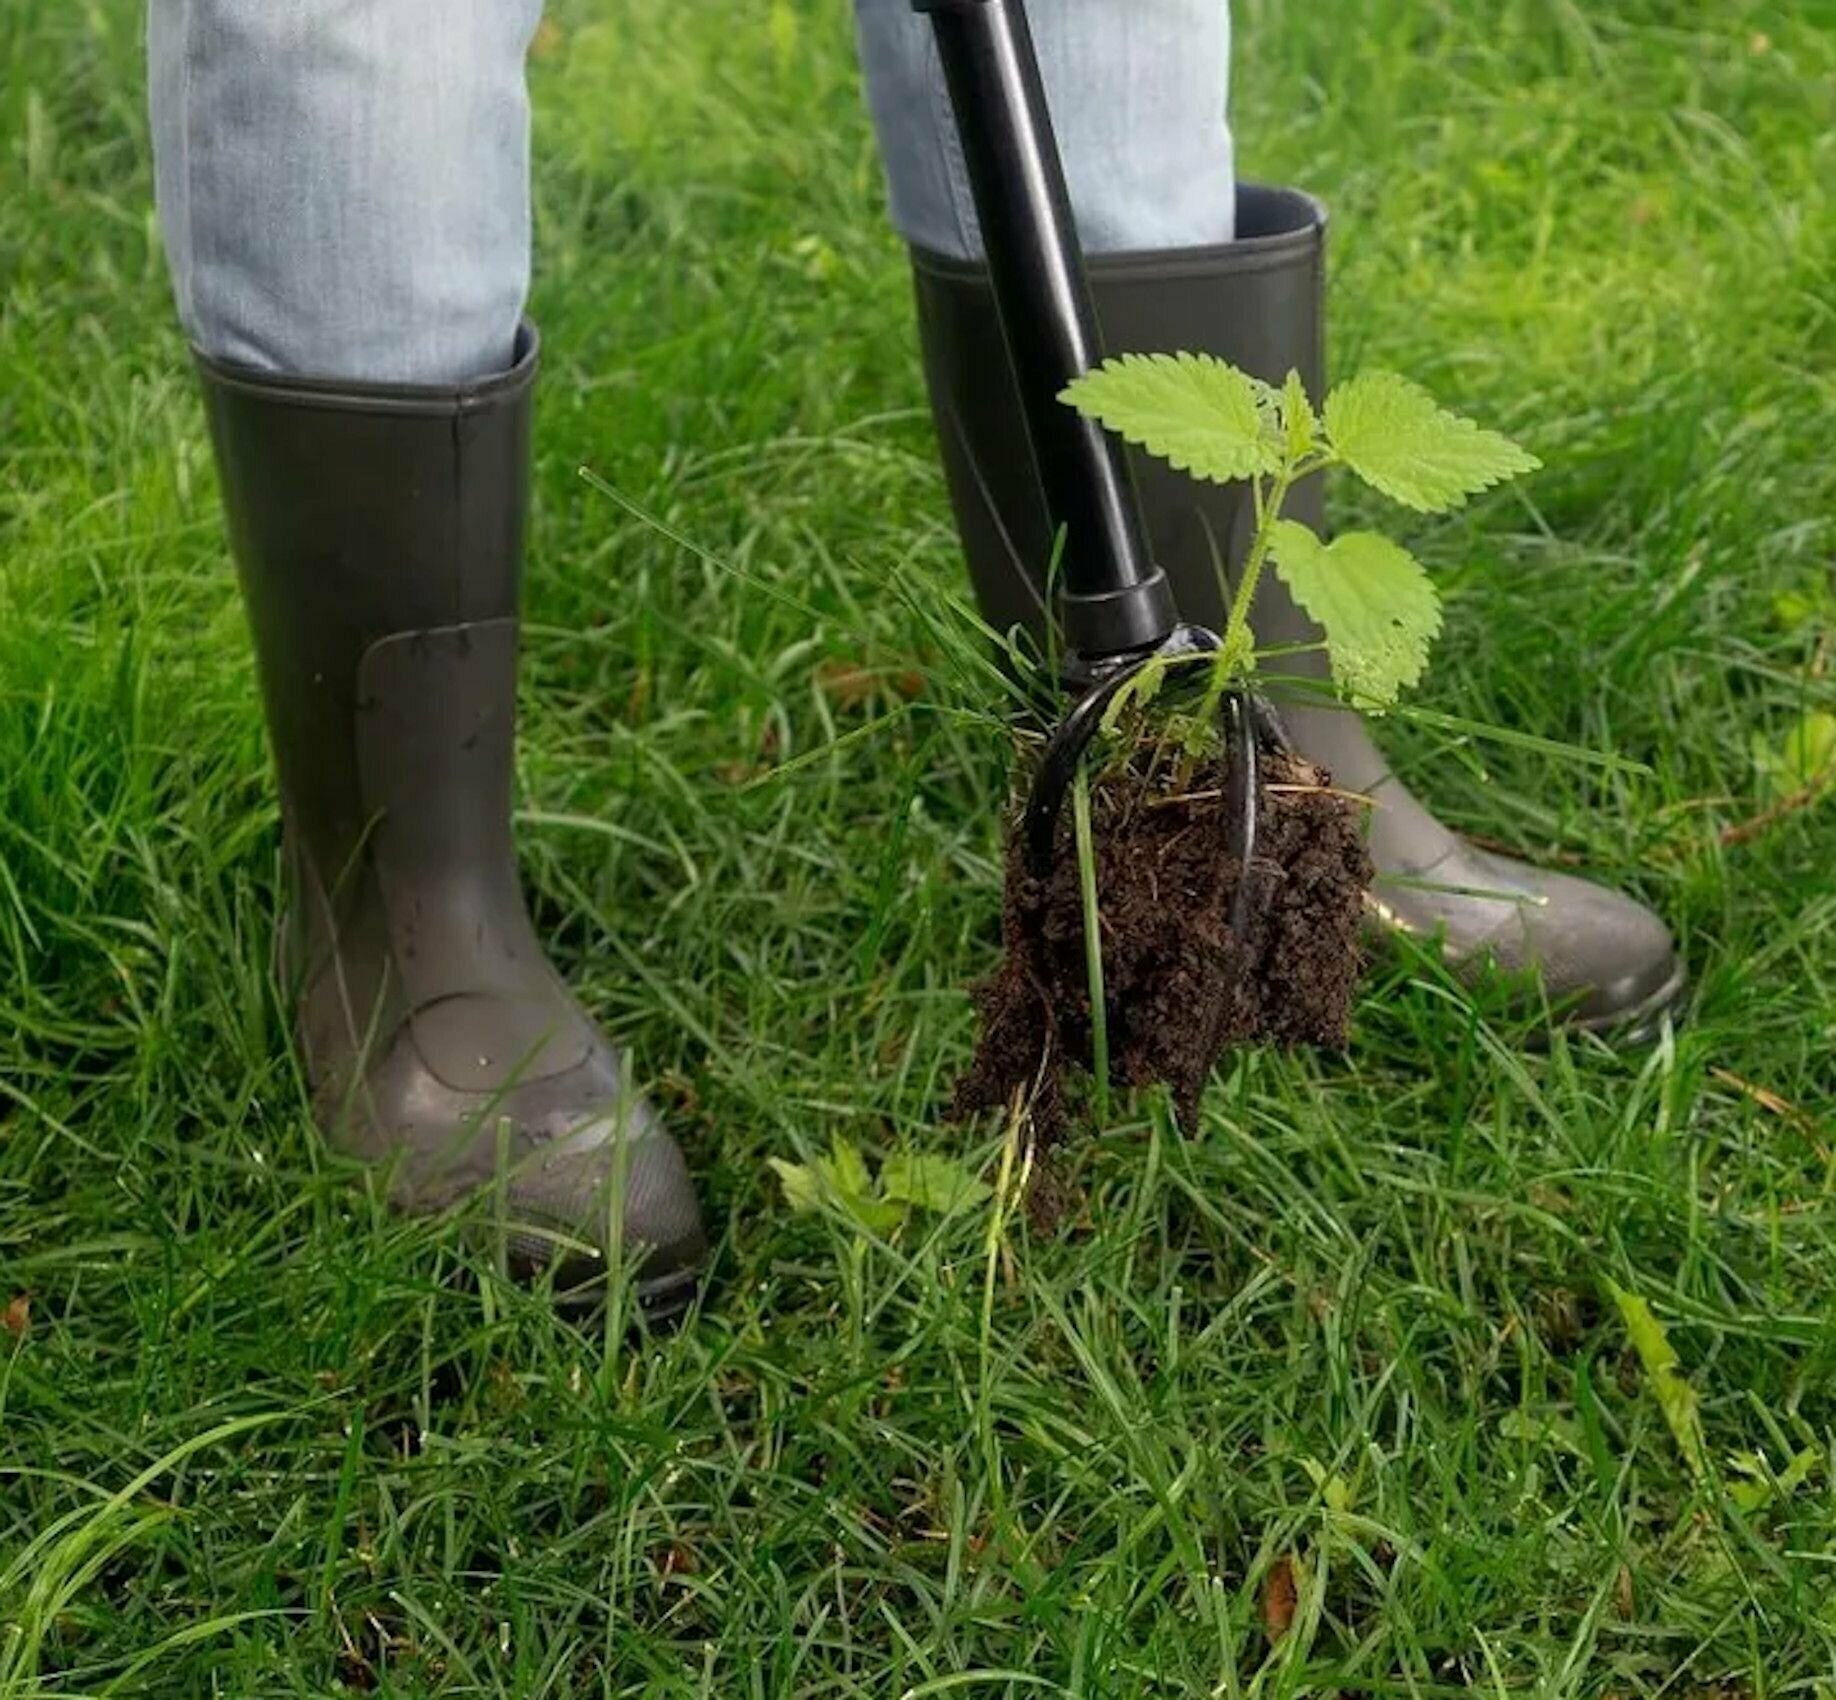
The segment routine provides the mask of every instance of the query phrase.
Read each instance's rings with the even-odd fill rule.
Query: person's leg
[[[149,71],[158,207],[181,319],[194,344],[207,356],[266,371],[398,383],[459,383],[508,368],[529,278],[528,106],[522,62],[541,9],[535,0],[149,0]]]
[[[426,1211],[500,1184],[514,1259],[592,1289],[611,1251],[644,1253],[637,1298],[654,1317],[688,1301],[704,1243],[694,1192],[677,1146],[630,1085],[624,1061],[566,990],[532,932],[510,838],[518,623],[537,337],[520,318],[529,270],[528,117],[523,61],[540,0],[152,0],[151,70],[160,206],[182,318],[194,341],[281,788],[289,910],[285,969],[316,1117],[335,1146],[388,1167],[397,1202]]]
[[[1274,384],[1297,369],[1318,399],[1324,383],[1323,217],[1303,194],[1235,184],[1224,117],[1227,0],[1027,0],[1044,81],[1089,266],[1094,305],[1112,352],[1210,352]],[[893,221],[911,245],[926,371],[954,508],[984,618],[997,629],[1044,627],[1041,579],[1054,539],[1006,360],[950,109],[926,20],[905,0],[856,0],[865,78],[886,164]],[[1395,931],[1443,937],[1450,956],[1472,969],[1535,970],[1549,999],[1579,1024],[1600,1029],[1646,1029],[1676,1000],[1685,978],[1667,930],[1655,915],[1622,894],[1477,850],[1439,823],[1396,778],[1359,716],[1294,700],[1285,705],[1296,744],[1345,786],[1375,797],[1370,843],[1379,872],[1372,908]],[[1217,627],[1223,611],[1216,566],[1240,561],[1250,529],[1242,489],[1203,485],[1139,455],[1134,466],[1150,537],[1185,618]],[[1318,631],[1271,573],[1260,586],[1251,623],[1264,646],[1313,646],[1282,661],[1283,671],[1326,673]],[[1294,494],[1295,513],[1322,527],[1317,479]]]
[[[1084,244],[1094,253],[1226,242],[1233,234],[1235,176],[1228,121],[1229,10],[1222,0],[1031,0],[1028,12]],[[927,18],[914,12],[910,0],[857,0],[857,26],[865,84],[885,162],[893,224],[908,242],[932,253],[965,260],[981,252],[974,209]]]

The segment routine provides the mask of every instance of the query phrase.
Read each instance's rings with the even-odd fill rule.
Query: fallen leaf
[[[1623,1621],[1631,1621],[1635,1616],[1636,1600],[1633,1575],[1628,1566],[1622,1566],[1618,1573],[1615,1590],[1615,1603],[1618,1616]]]
[[[832,657],[819,664],[815,671],[817,685],[839,708],[855,709],[883,694],[892,694],[909,701],[922,693],[924,682],[922,675],[911,669],[893,671]]]
[[[861,706],[875,695],[878,677],[870,670],[860,665],[831,658],[818,665],[815,676],[820,689],[840,708],[849,709]]]
[[[1711,1078],[1733,1090],[1771,1114],[1801,1127],[1814,1128],[1815,1123],[1809,1114],[1771,1089],[1752,1082],[1723,1067],[1713,1067],[1710,1071]]]
[[[532,41],[530,51],[532,57],[538,60],[550,58],[560,51],[565,42],[565,31],[552,17],[544,17],[538,26]]]
[[[28,1295],[21,1293],[13,1296],[5,1307],[2,1319],[6,1331],[16,1339],[22,1338],[28,1329],[30,1317],[30,1301]]]
[[[1293,1559],[1285,1553],[1276,1560],[1265,1577],[1261,1598],[1261,1614],[1264,1627],[1271,1643],[1279,1643],[1290,1630],[1297,1606],[1297,1591]]]

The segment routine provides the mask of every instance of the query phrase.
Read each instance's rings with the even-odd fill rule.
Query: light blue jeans
[[[149,0],[149,73],[159,213],[181,319],[193,341],[208,354],[269,371],[387,383],[462,383],[506,367],[530,274],[529,115],[523,63],[542,0]],[[1234,198],[1232,147],[1226,119],[1229,0],[1030,0],[1030,15],[1081,231],[1093,251],[1211,244],[1231,238]],[[892,219],[907,241],[960,258],[980,250],[972,205],[927,22],[904,0],[855,0],[865,81],[887,171]]]

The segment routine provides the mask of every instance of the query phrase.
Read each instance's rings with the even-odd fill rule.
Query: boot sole
[[[660,1275],[639,1279],[631,1290],[642,1327],[655,1331],[668,1331],[677,1326],[699,1297],[704,1272],[698,1260]],[[553,1293],[554,1309],[576,1322],[604,1307],[607,1291],[603,1271],[597,1271],[589,1278],[566,1288],[558,1283]]]
[[[672,1329],[678,1325],[699,1296],[702,1272],[693,1266],[638,1284],[636,1295],[638,1308],[647,1326],[653,1329]]]
[[[1666,1019],[1674,1013],[1684,1000],[1688,985],[1687,965],[1679,960],[1664,983],[1640,1002],[1625,1009],[1587,1019],[1570,1019],[1561,1023],[1570,1029],[1595,1035],[1620,1046],[1635,1047],[1650,1043],[1658,1037]]]

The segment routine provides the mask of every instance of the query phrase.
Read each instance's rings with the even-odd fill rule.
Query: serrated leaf
[[[1781,1492],[1789,1496],[1794,1494],[1809,1481],[1812,1475],[1823,1462],[1823,1453],[1818,1447],[1805,1447],[1795,1454],[1782,1472],[1778,1473],[1777,1484]]]
[[[855,1146],[838,1135],[832,1138],[829,1158],[817,1160],[816,1167],[826,1180],[842,1195],[865,1195],[871,1193],[872,1183],[866,1164]]]
[[[821,1179],[811,1167],[776,1158],[768,1158],[768,1163],[780,1179],[786,1204],[794,1214],[814,1212],[820,1208],[823,1195]]]
[[[885,1198],[904,1201],[939,1214],[972,1207],[991,1196],[991,1188],[963,1165],[943,1156],[901,1152],[885,1160],[879,1179]]]
[[[855,1221],[870,1232],[888,1236],[903,1223],[908,1213],[908,1206],[901,1202],[886,1200],[866,1195],[850,1195],[842,1204]]]
[[[1235,632],[1227,631],[1212,664],[1225,681],[1253,671],[1255,656],[1255,639],[1252,631],[1246,629]]]
[[[1644,1298],[1608,1283],[1630,1341],[1640,1361],[1666,1423],[1693,1476],[1705,1475],[1705,1449],[1696,1392],[1681,1372],[1680,1362],[1663,1326]]]
[[[1185,472],[1212,482],[1227,483],[1274,470],[1279,454],[1265,435],[1255,385],[1246,373],[1213,356],[1181,353],[1114,357],[1067,386],[1058,399]]]
[[[1426,572],[1406,549],[1375,532],[1355,531],[1340,535],[1329,546],[1299,521],[1278,520],[1272,529],[1272,560],[1297,601],[1324,631],[1333,677],[1346,693],[1372,709],[1388,708],[1402,690],[1418,682],[1426,668],[1429,650],[1441,627],[1441,600]]]
[[[786,1203],[795,1215],[827,1210],[838,1212],[872,1233],[890,1233],[905,1218],[905,1205],[877,1197],[865,1164],[856,1148],[840,1138],[833,1139],[830,1154],[807,1166],[775,1158],[766,1160],[781,1181]]]
[[[1417,511],[1443,512],[1462,505],[1468,496],[1539,467],[1541,462],[1508,438],[1442,408],[1426,390],[1395,373],[1378,371],[1359,375],[1334,389],[1325,401],[1324,424],[1333,447],[1346,465],[1383,494]]]
[[[1290,368],[1280,394],[1281,415],[1289,460],[1296,461],[1312,451],[1318,441],[1318,419],[1298,370]]]
[[[1790,1500],[1807,1483],[1822,1461],[1820,1448],[1808,1447],[1793,1455],[1783,1470],[1775,1473],[1768,1459],[1761,1453],[1753,1451],[1734,1452],[1727,1459],[1728,1471],[1750,1479],[1729,1482],[1726,1490],[1738,1507],[1750,1513],[1765,1509],[1776,1500]]]
[[[815,1167],[827,1190],[828,1197],[841,1211],[870,1232],[889,1233],[904,1219],[904,1206],[878,1197],[864,1160],[855,1146],[838,1135],[832,1138],[830,1156],[817,1159]]]

